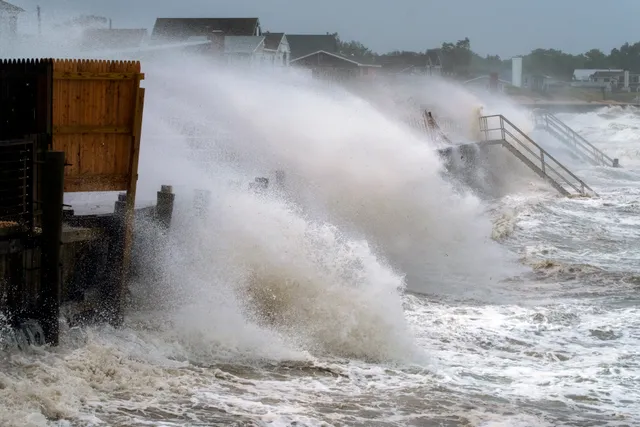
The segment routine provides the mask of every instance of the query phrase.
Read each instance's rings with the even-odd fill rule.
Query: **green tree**
[[[468,76],[470,73],[470,68],[473,55],[469,38],[465,36],[465,38],[454,43],[448,42],[443,43],[441,48],[443,64],[443,70],[448,73],[453,73],[459,76]]]
[[[535,49],[530,53],[523,57],[523,68],[526,72],[534,74],[543,74],[567,80],[571,80],[573,73],[576,68],[585,68],[586,57],[583,55],[571,55],[555,49]]]
[[[585,59],[584,63],[584,67],[590,69],[602,69],[609,68],[610,64],[609,57],[599,49],[592,49],[584,54]]]
[[[348,41],[342,41],[337,32],[331,34],[336,38],[338,46],[338,52],[342,55],[348,57],[373,57],[377,55],[370,50],[370,49],[360,42],[354,40]]]

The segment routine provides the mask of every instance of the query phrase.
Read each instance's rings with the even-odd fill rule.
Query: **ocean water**
[[[149,70],[140,190],[143,198],[164,181],[174,184],[178,199],[170,236],[159,235],[151,226],[139,230],[138,262],[143,266],[133,286],[124,328],[64,326],[60,348],[19,351],[5,346],[0,353],[0,426],[496,426],[632,426],[640,424],[640,316],[638,291],[640,287],[640,150],[638,143],[640,112],[612,108],[584,114],[566,114],[559,117],[612,157],[619,157],[622,169],[587,166],[575,161],[556,141],[539,134],[536,138],[599,193],[598,199],[563,199],[541,183],[527,182],[498,199],[483,199],[443,178],[438,160],[429,145],[373,105],[342,90],[290,76],[285,79],[217,73],[215,79],[174,88],[170,70]],[[275,169],[287,171],[287,185],[280,191],[256,193],[245,190],[254,176],[268,175]],[[196,187],[213,192],[207,216],[197,217],[186,194]],[[212,150],[195,150],[194,138],[217,141]]]

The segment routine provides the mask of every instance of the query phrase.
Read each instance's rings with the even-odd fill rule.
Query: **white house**
[[[286,36],[284,33],[270,33],[265,33],[264,54],[274,65],[285,66],[289,66],[290,62],[291,52],[290,46]]]
[[[17,34],[17,25],[18,15],[24,11],[23,9],[7,2],[0,0],[0,44],[4,41],[14,39]]]
[[[265,40],[265,36],[224,36],[224,47],[223,52],[229,64],[243,64],[258,65],[267,62],[264,52]]]
[[[464,82],[462,84],[473,91],[492,91],[492,80],[491,75],[483,75],[471,79]],[[502,79],[497,78],[494,82],[495,86],[495,91],[500,92],[504,92],[506,86],[513,86],[511,81],[507,81]]]
[[[606,72],[619,73],[623,73],[623,69],[575,69],[573,75],[573,80],[577,82],[586,82],[593,81],[592,78],[597,72]]]
[[[270,33],[259,36],[224,36],[223,51],[228,63],[233,64],[249,64],[253,66],[289,66],[290,58],[290,49],[286,37],[283,33]]]

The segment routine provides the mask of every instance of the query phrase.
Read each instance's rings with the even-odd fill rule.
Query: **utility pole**
[[[38,34],[41,35],[41,8],[38,4],[37,8],[37,12],[38,28]]]

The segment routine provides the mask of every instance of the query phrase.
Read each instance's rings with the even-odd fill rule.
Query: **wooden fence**
[[[140,71],[140,63],[132,61],[72,60],[54,60],[53,75],[53,135],[52,150],[65,152],[67,164],[65,171],[65,192],[114,191],[127,191],[131,199],[135,196],[140,138],[144,97],[144,89],[139,86],[144,76]]]

